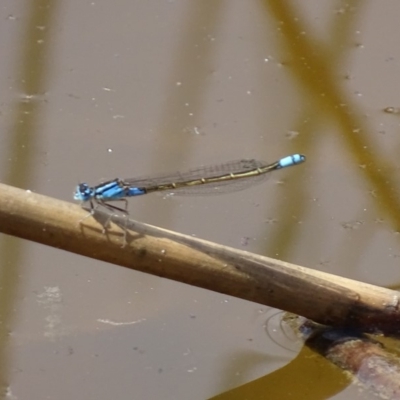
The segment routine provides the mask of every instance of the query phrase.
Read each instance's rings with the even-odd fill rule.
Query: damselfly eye
[[[92,195],[92,190],[89,186],[89,185],[85,183],[80,183],[76,188],[74,195],[74,199],[80,201],[85,201],[89,200]]]
[[[89,192],[88,191],[89,188],[87,184],[83,183],[79,185],[79,189],[81,193]]]

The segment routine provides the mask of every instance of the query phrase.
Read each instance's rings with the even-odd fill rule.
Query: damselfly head
[[[84,183],[80,183],[76,188],[74,194],[74,199],[80,201],[86,201],[90,200],[93,196],[93,191],[91,187],[88,184]]]

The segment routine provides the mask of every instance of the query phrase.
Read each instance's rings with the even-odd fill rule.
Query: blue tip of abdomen
[[[278,168],[283,168],[292,166],[305,162],[306,158],[304,155],[300,154],[293,154],[295,155],[288,156],[281,159],[278,163]]]

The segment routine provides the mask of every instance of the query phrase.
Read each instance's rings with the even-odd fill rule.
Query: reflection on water
[[[2,181],[68,200],[77,181],[131,176],[243,158],[274,159],[285,154],[304,152],[308,157],[307,166],[275,176],[267,186],[221,199],[137,199],[132,207],[134,217],[147,222],[288,261],[384,285],[400,281],[398,264],[400,219],[399,194],[398,57],[398,3],[351,2],[209,2],[169,1],[125,2],[119,5],[103,0],[92,2],[71,1],[62,3],[41,0],[28,7],[21,1],[7,2],[1,10],[4,43],[0,69]],[[78,332],[96,332],[96,321],[158,321],[149,329],[145,323],[132,325],[123,340],[111,340],[112,324],[104,341],[91,353],[77,361],[42,357],[46,351],[52,352],[57,343],[45,342],[37,353],[44,365],[29,366],[29,348],[18,355],[16,365],[0,351],[1,371],[21,371],[13,375],[21,392],[34,377],[44,379],[35,386],[37,398],[51,397],[52,383],[56,394],[64,393],[62,380],[51,379],[43,372],[75,377],[83,384],[78,390],[99,388],[100,399],[106,389],[129,388],[140,398],[161,397],[167,389],[171,398],[184,398],[183,392],[203,398],[226,389],[235,381],[230,375],[222,388],[218,377],[233,365],[231,349],[210,351],[211,345],[231,339],[232,348],[241,347],[253,326],[242,322],[249,308],[219,303],[217,295],[204,294],[201,303],[208,310],[189,322],[199,324],[190,336],[178,322],[168,331],[169,340],[187,338],[196,372],[172,345],[162,347],[166,339],[159,326],[190,312],[199,292],[176,285],[173,290],[161,279],[130,273],[121,280],[113,265],[99,269],[98,263],[34,245],[26,246],[26,254],[10,240],[3,242],[2,325],[18,333],[48,338],[35,301],[21,301],[19,294],[44,293],[43,288],[61,288],[64,300],[48,309],[55,315],[61,310],[65,313],[55,332],[74,326]],[[265,353],[272,342],[294,355],[303,345],[282,313],[272,309],[265,321]],[[142,365],[129,350],[138,340],[155,359]],[[76,337],[77,356],[94,341]],[[85,368],[104,348],[109,352],[104,359]],[[129,375],[131,363],[140,366],[141,377]],[[163,374],[151,375],[153,365],[162,364]],[[204,323],[205,316],[222,315],[208,325]],[[16,348],[5,339],[2,348]],[[172,378],[172,371],[184,371]],[[261,361],[270,367],[267,356]],[[101,365],[106,371],[93,371]],[[82,382],[82,375],[93,377]]]
[[[281,347],[294,353],[299,352],[304,343],[304,337],[301,336],[296,328],[298,328],[299,322],[295,320],[297,317],[288,313],[279,310],[271,309],[265,314],[266,320],[264,326],[265,331],[269,339]]]

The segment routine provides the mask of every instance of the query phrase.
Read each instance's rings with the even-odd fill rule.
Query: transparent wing
[[[196,180],[214,178],[226,175],[247,172],[268,166],[269,164],[264,162],[251,159],[249,160],[238,160],[229,162],[222,164],[205,166],[183,172],[179,172],[149,177],[143,177],[131,179],[124,179],[123,183],[133,187],[146,188],[173,183],[183,183]],[[220,194],[243,190],[249,187],[260,183],[269,178],[269,172],[257,175],[243,178],[227,180],[190,186],[185,186],[172,189],[162,190],[165,192],[178,195],[201,195]]]

